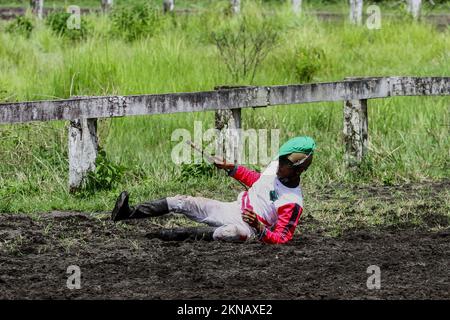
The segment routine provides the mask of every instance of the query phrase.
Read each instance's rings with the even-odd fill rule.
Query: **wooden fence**
[[[212,91],[141,95],[79,97],[61,100],[8,103],[0,103],[0,124],[7,124],[39,121],[70,120],[69,133],[69,186],[72,191],[78,189],[88,172],[94,170],[98,147],[97,134],[97,118],[121,117],[137,115],[168,114],[182,112],[198,112],[210,110],[216,110],[216,125],[219,130],[241,127],[241,109],[245,108],[332,101],[344,101],[344,120],[343,129],[346,152],[345,158],[348,165],[353,166],[361,162],[367,152],[368,132],[367,99],[384,98],[398,96],[437,96],[450,95],[450,77],[372,77],[370,78],[347,78],[343,81],[335,82],[271,86],[217,87]]]

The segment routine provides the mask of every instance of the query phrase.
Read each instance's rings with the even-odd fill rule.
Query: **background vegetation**
[[[303,6],[310,7],[317,9],[323,9],[329,11],[343,11],[349,0],[303,0]],[[101,0],[44,0],[44,6],[48,8],[60,8],[69,5],[78,5],[84,8],[99,8]],[[218,2],[225,2],[229,0],[175,0],[175,4],[177,8],[186,9],[199,9],[211,7]],[[448,10],[449,5],[448,0],[434,0],[432,1],[423,1],[423,6],[426,11],[443,12],[444,10]],[[406,5],[406,0],[401,1],[383,0],[371,0],[369,4],[376,4],[380,5],[387,10],[392,10]],[[25,7],[29,5],[29,0],[0,0],[0,6],[17,7]],[[285,3],[290,2],[290,0],[260,0],[265,5],[278,6]],[[115,5],[127,5],[142,2],[145,0],[114,0]],[[162,0],[146,0],[144,1],[156,6],[162,6]],[[242,3],[251,2],[254,0],[243,0]]]
[[[30,17],[0,23],[0,102],[65,98],[75,95],[139,94],[209,90],[219,84],[249,84],[250,78],[243,76],[234,78],[227,68],[212,36],[226,30],[236,31],[244,19],[226,15],[226,1],[204,1],[206,10],[194,15],[162,15],[159,9],[152,5],[118,6],[109,16],[92,14],[82,16],[82,31],[65,29],[57,13],[41,23]],[[55,122],[0,126],[0,212],[38,212],[54,210],[105,211],[110,209],[119,191],[128,189],[135,201],[179,193],[208,196],[224,200],[234,200],[240,186],[222,173],[204,169],[174,166],[169,155],[176,142],[171,142],[171,133],[178,128],[193,130],[194,120],[202,120],[204,129],[214,126],[214,112],[200,113],[105,119],[99,121],[100,144],[104,150],[90,188],[73,196],[68,192],[67,123]],[[293,136],[306,134],[316,138],[319,149],[313,166],[302,179],[306,192],[311,194],[325,185],[392,184],[414,181],[445,179],[450,177],[449,97],[404,97],[369,101],[370,154],[360,170],[355,172],[346,171],[343,164],[342,123],[342,103],[318,103],[295,106],[282,106],[243,111],[243,128],[281,129],[281,142]],[[306,10],[300,17],[293,16],[288,5],[245,1],[242,16],[255,25],[254,32],[262,25],[277,32],[276,42],[258,68],[252,84],[269,85],[340,80],[348,76],[450,76],[450,29],[440,31],[425,22],[414,23],[407,17],[383,18],[381,30],[350,26],[346,23],[319,21]]]

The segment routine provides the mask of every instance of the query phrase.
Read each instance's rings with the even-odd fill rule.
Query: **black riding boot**
[[[140,204],[135,207],[132,207],[129,219],[138,219],[154,217],[160,216],[169,213],[168,203],[166,198],[163,198],[155,200],[146,202]]]
[[[156,238],[165,241],[175,241],[196,240],[213,241],[213,233],[216,228],[212,227],[192,227],[188,228],[168,229],[149,233],[146,236],[147,238],[152,239]]]
[[[125,191],[118,196],[115,207],[112,212],[111,219],[114,221],[118,221],[128,219],[137,219],[153,217],[160,216],[169,213],[168,204],[166,198],[162,198],[157,200],[146,202],[140,204],[135,207],[130,207],[128,203],[129,197],[128,193]]]
[[[117,200],[114,208],[111,215],[111,219],[114,221],[117,221],[126,219],[130,216],[131,212],[131,210],[128,203],[129,197],[128,193],[124,190],[119,196]]]

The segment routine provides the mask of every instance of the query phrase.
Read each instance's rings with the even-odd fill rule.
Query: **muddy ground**
[[[306,228],[307,224],[321,224],[307,215],[303,217],[294,241],[284,246],[269,246],[258,243],[236,244],[199,241],[167,242],[146,237],[148,233],[168,224],[164,219],[176,219],[170,216],[156,221],[144,220],[127,223],[112,224],[105,214],[90,215],[81,213],[54,212],[41,215],[38,219],[23,215],[0,214],[0,299],[100,299],[288,299],[450,299],[450,228],[447,221],[439,220],[439,225],[387,227],[351,229],[336,237],[330,236],[320,228]],[[81,273],[81,289],[67,289],[67,268],[72,265],[80,266]],[[372,265],[379,266],[381,273],[381,289],[368,290],[367,285],[368,276],[367,268]],[[362,192],[389,202],[390,187],[374,187],[365,190],[355,189],[354,193]],[[431,194],[446,191],[450,185],[449,181],[425,186]],[[418,192],[414,185],[396,189],[412,197]],[[319,199],[333,198],[333,191],[329,189]],[[432,210],[433,206],[425,206],[423,210]]]

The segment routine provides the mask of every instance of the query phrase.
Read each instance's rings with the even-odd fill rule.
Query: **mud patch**
[[[169,242],[147,238],[146,234],[159,228],[149,220],[133,222],[129,224],[113,224],[107,217],[73,213],[52,213],[35,220],[19,215],[0,215],[0,299],[34,298],[73,299],[83,298],[158,299],[321,299],[427,299],[432,298],[449,299],[450,278],[449,271],[450,244],[449,240],[450,230],[446,229],[435,232],[418,231],[413,229],[395,230],[352,230],[337,238],[327,237],[317,233],[304,233],[297,235],[294,241],[285,246],[269,246],[258,243],[232,244],[199,241]],[[67,267],[75,264],[81,268],[81,290],[70,290],[66,287]],[[381,290],[367,290],[367,267],[377,265],[381,270]]]

